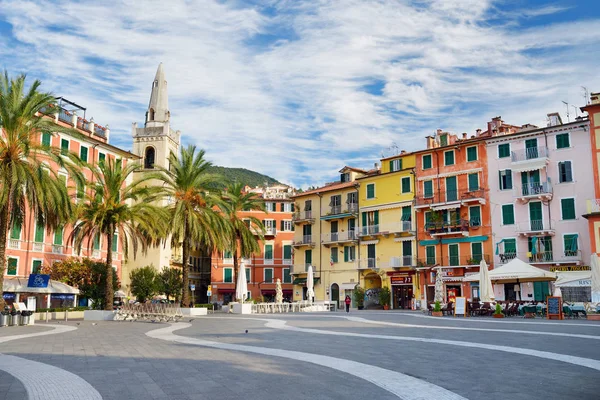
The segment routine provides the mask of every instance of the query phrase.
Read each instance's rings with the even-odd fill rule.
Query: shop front
[[[414,286],[415,275],[413,271],[407,272],[396,272],[388,273],[392,290],[392,309],[414,309],[416,305],[415,302],[413,284]]]
[[[442,279],[444,283],[445,301],[449,301],[454,302],[456,297],[462,297],[464,292],[463,290],[462,283],[464,277],[465,269],[461,267],[462,268],[441,268]]]
[[[37,310],[47,308],[62,308],[75,307],[77,304],[78,289],[61,282],[49,279],[49,275],[31,274],[29,278],[13,277],[4,277],[3,297],[9,307],[18,302],[25,303],[29,310]]]

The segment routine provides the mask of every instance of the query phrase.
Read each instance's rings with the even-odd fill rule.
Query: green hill
[[[224,176],[227,180],[240,182],[251,187],[262,186],[266,183],[270,185],[279,183],[276,179],[244,168],[233,168],[218,166],[211,166],[208,172]]]

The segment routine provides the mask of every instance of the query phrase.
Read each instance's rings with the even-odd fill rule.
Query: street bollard
[[[49,315],[48,309],[46,312],[46,321],[44,322],[48,323]]]
[[[65,321],[68,321],[68,310],[65,310]]]

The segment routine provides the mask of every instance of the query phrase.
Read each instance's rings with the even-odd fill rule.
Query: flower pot
[[[364,305],[359,305],[361,306],[357,306],[358,310],[363,310],[364,309]]]
[[[432,311],[432,316],[437,317],[441,317],[443,316],[443,312],[441,311]]]
[[[383,309],[385,310],[389,310],[389,305],[385,304],[384,306],[383,304]]]
[[[587,319],[589,320],[600,321],[600,314],[593,314],[589,313],[588,315],[587,313]]]
[[[503,318],[505,317],[504,314],[493,314],[493,317],[496,318]]]

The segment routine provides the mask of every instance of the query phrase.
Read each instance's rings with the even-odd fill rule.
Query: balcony
[[[362,259],[358,260],[358,269],[378,269],[378,264],[376,258],[365,258],[367,259]]]
[[[358,212],[358,203],[347,203],[349,204],[331,206],[327,214],[321,217],[321,220],[332,220],[344,218],[356,215]]]
[[[299,224],[305,222],[312,224],[314,223],[314,216],[313,211],[309,210],[307,211],[298,211],[294,213],[292,217],[292,221],[296,224]]]
[[[470,227],[480,226],[481,225],[480,221],[472,221],[461,219],[449,222],[445,221],[430,222],[425,225],[425,231],[434,237],[440,236],[451,235],[455,235],[459,234],[464,236],[468,236]]]
[[[434,194],[421,195],[416,197],[415,202],[415,208],[430,208],[434,210],[441,210],[453,208],[458,208],[462,205],[468,205],[476,203],[481,204],[485,204],[485,189],[479,188],[480,189],[468,190],[454,190],[443,192],[438,192]]]
[[[99,259],[101,256],[101,251],[96,249],[95,248],[92,252],[92,258]],[[175,262],[181,263],[181,254],[179,257],[179,260]],[[172,259],[174,258],[173,256]]]
[[[447,255],[443,257],[422,257],[417,260],[417,267],[421,268],[424,267],[440,266],[445,267],[472,267],[479,266],[482,260],[485,260],[488,265],[490,264],[492,257],[486,254],[476,254],[474,255],[451,256]]]
[[[20,245],[21,241],[17,239],[9,239],[8,244],[8,248],[11,249],[20,249]]]
[[[321,235],[321,240],[323,244],[327,246],[328,244],[348,242],[356,241],[358,238],[354,229],[349,231],[332,233],[325,233]]]
[[[410,233],[414,231],[413,225],[412,221],[399,221],[385,224],[371,225],[361,227],[359,231],[359,236],[363,237],[366,236],[374,236],[381,235],[386,236],[392,234],[398,236],[403,233]]]
[[[539,251],[534,254],[532,252],[508,253],[504,253],[498,254],[498,264],[504,264],[510,262],[513,258],[518,258],[532,264],[559,264],[563,263],[570,264],[581,264],[582,260],[582,254],[580,250],[575,250],[573,251],[566,251],[562,252],[558,251]]]
[[[524,236],[531,236],[554,235],[555,233],[555,220],[532,220],[530,221],[517,222],[517,233]]]
[[[293,245],[295,247],[309,246],[314,247],[315,245],[312,235],[303,235],[301,239],[294,242]]]
[[[64,246],[60,245],[52,245],[52,253],[55,254],[63,254],[64,252]]]
[[[264,235],[265,237],[270,236],[276,236],[277,230],[275,227],[271,226],[266,226]]]
[[[39,243],[35,242],[34,244],[33,242],[33,251],[36,252],[43,252],[44,250],[44,243]]]
[[[544,182],[542,183],[530,183],[523,186],[519,188],[514,188],[514,197],[523,202],[531,199],[550,200],[553,195],[553,190],[552,186],[550,182]]]
[[[379,268],[398,268],[407,267],[412,268],[416,266],[416,257],[410,255],[405,256],[400,256],[390,257],[389,262],[379,262],[378,265]]]
[[[543,168],[549,163],[548,150],[545,146],[540,147],[528,148],[511,152],[512,172],[522,172],[536,170]]]
[[[312,263],[295,263],[293,266],[293,274],[297,275],[302,274],[304,274],[308,272],[308,267],[312,265]],[[313,265],[313,273],[315,269]]]
[[[588,199],[587,202],[587,214],[594,214],[599,213],[600,215],[600,199]]]

